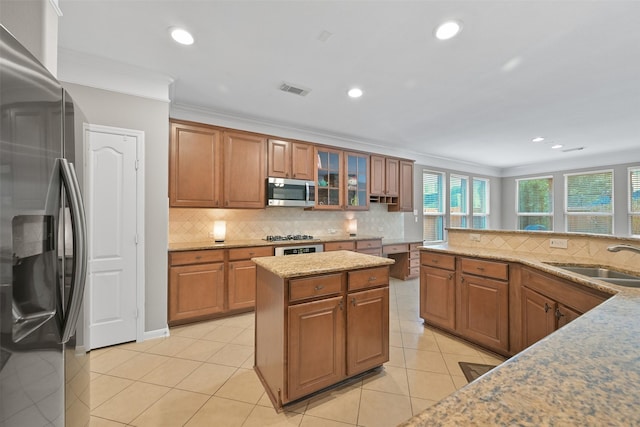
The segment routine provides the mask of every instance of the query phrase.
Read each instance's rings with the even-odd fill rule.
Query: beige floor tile
[[[406,395],[400,395],[382,392],[373,390],[363,389],[360,402],[360,406],[357,425],[361,426],[372,427],[385,427],[398,425],[412,416],[410,397]]]
[[[409,396],[409,391],[407,379],[406,370],[407,369],[389,366],[385,366],[381,371],[372,376],[364,378],[362,387],[363,389],[379,391]]]
[[[245,360],[253,354],[253,348],[247,346],[235,344],[227,344],[207,360],[210,363],[214,363],[229,366],[239,367],[243,364]]]
[[[234,427],[241,427],[253,409],[254,405],[232,400],[220,398],[213,396],[203,406],[185,425],[187,427],[211,427],[215,426]]]
[[[255,341],[255,334],[253,329],[246,329],[237,336],[230,342],[236,344],[247,346],[254,347]]]
[[[202,338],[206,334],[211,332],[219,326],[218,324],[210,322],[203,322],[172,328],[171,331],[171,336],[178,336],[191,338],[198,339]]]
[[[342,427],[353,426],[356,424],[346,423],[325,419],[308,415],[304,415],[301,422],[300,427]]]
[[[170,358],[169,360],[157,367],[141,378],[141,381],[169,387],[174,387],[183,380],[196,369],[201,366],[203,362],[188,360],[174,358]]]
[[[247,358],[240,367],[246,369],[253,369],[255,364],[255,356],[254,358],[255,353],[253,351],[249,357],[247,357]]]
[[[462,376],[452,375],[452,379],[457,390],[467,385],[469,383],[463,375]]]
[[[241,333],[246,329],[242,328],[233,326],[222,325],[202,337],[203,339],[220,342],[229,343]]]
[[[92,360],[114,349],[118,348],[118,346],[112,346],[108,347],[105,347],[96,349],[92,349],[89,354],[91,359]]]
[[[420,413],[426,409],[432,406],[438,402],[434,400],[430,400],[422,399],[414,397],[411,397],[412,412],[414,416]]]
[[[173,336],[164,339],[159,343],[151,348],[146,352],[150,353],[167,356],[174,356],[183,350],[190,345],[197,341],[192,338],[177,336]]]
[[[459,362],[464,362],[484,364],[484,359],[478,354],[471,355],[457,354],[453,354],[443,353],[442,356],[444,359],[450,374],[458,376],[464,375],[459,365]]]
[[[103,375],[91,382],[90,391],[90,408],[93,409],[97,407],[113,397],[132,384],[134,384],[132,380],[122,378],[114,377],[107,375]]]
[[[425,330],[422,320],[400,320],[401,331],[404,333],[423,334]]]
[[[407,369],[407,374],[410,392],[411,397],[417,397],[422,399],[439,401],[456,390],[450,375],[430,372]]]
[[[233,374],[237,368],[212,364],[204,363],[197,368],[183,380],[175,386],[175,388],[204,394],[213,395]]]
[[[437,343],[436,338],[429,334],[425,334],[403,333],[402,336],[403,348],[410,348],[419,350],[432,351],[440,351]]]
[[[226,318],[225,317],[224,325],[227,326],[245,328],[249,328],[253,326],[255,322],[255,316],[253,312],[250,313],[240,314]]]
[[[403,346],[402,335],[400,332],[390,332],[389,337],[389,345],[392,346],[401,347]]]
[[[175,357],[204,362],[210,358],[222,348],[226,343],[203,340],[198,340],[181,351],[176,354]]]
[[[344,386],[337,389],[323,393],[310,399],[305,414],[336,421],[356,424],[358,415],[361,390],[359,386]]]
[[[404,348],[395,346],[389,346],[389,361],[384,366],[393,366],[405,368],[405,363]]]
[[[138,354],[109,371],[108,375],[135,380],[138,380],[150,372],[170,359],[167,357],[153,354],[143,353],[138,353]]]
[[[305,413],[308,403],[308,399],[300,401],[287,405],[282,409],[287,412],[292,412],[301,414]],[[274,407],[267,393],[265,391],[256,405],[267,407],[273,409]]]
[[[399,319],[396,317],[391,317],[391,313],[390,312],[389,327],[390,332],[401,332]]]
[[[147,409],[156,401],[170,390],[169,388],[140,382],[136,382],[131,385],[92,411],[92,415],[124,423],[129,423]]]
[[[294,412],[283,412],[277,413],[274,409],[261,406],[255,406],[243,425],[243,427],[264,427],[262,426],[278,427],[299,426],[304,415]]]
[[[260,399],[264,393],[264,388],[257,375],[253,370],[242,369],[238,369],[215,394],[215,396],[242,401],[247,403],[256,404]]]
[[[473,347],[459,339],[450,337],[445,335],[435,334],[435,337],[438,344],[439,348],[442,353],[457,354],[467,355],[474,356],[480,356],[478,351]]]
[[[403,350],[405,354],[406,367],[410,369],[426,371],[446,374],[450,374],[444,359],[441,353],[436,351],[426,351],[407,348]]]
[[[128,424],[125,424],[113,421],[106,419],[93,416],[90,417],[90,422],[89,427],[124,427]]]
[[[109,372],[109,371],[140,353],[128,350],[124,350],[117,348],[113,348],[106,352],[102,352],[95,357],[91,357],[90,362],[90,368],[92,372],[105,373]]]
[[[123,349],[141,352],[146,352],[147,350],[161,342],[162,338],[157,338],[155,339],[151,339],[141,342],[135,342],[135,341],[128,343],[123,344],[118,346],[118,348]]]
[[[165,427],[182,426],[202,407],[209,398],[207,395],[180,390],[172,389],[158,400],[150,407],[134,420],[131,424],[140,427]]]

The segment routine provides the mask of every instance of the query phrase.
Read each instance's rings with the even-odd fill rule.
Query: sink
[[[629,287],[640,288],[640,276],[636,276],[605,268],[595,267],[585,267],[566,265],[550,264],[556,267],[575,273],[583,275],[591,278],[595,278],[610,283],[621,286]]]

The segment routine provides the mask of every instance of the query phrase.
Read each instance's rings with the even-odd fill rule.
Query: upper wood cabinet
[[[224,139],[224,208],[265,208],[266,157],[267,143],[266,137],[259,135],[241,132],[225,131],[223,135]]]
[[[222,151],[220,130],[208,126],[171,120],[170,127],[169,197],[171,207],[221,207],[222,202],[221,193],[221,161]]]
[[[346,198],[344,204],[345,208],[349,210],[369,210],[369,179],[368,172],[369,156],[365,154],[346,152],[344,154],[345,167],[345,189],[344,193]]]
[[[343,209],[343,190],[344,186],[343,181],[343,151],[326,148],[321,148],[315,147],[315,157],[317,160],[315,171],[316,192],[315,197],[316,202],[315,209]]]
[[[371,201],[383,203],[396,203],[393,199],[398,196],[399,190],[399,160],[382,156],[374,155],[370,155],[370,193]]]
[[[388,210],[391,211],[396,211],[409,212],[413,211],[413,173],[414,165],[413,161],[399,160],[399,189],[397,203],[394,205],[389,205]]]
[[[273,139],[269,139],[268,144],[268,177],[289,178],[307,180],[314,180],[314,173],[313,164],[314,152],[313,145],[305,143],[280,140]]]

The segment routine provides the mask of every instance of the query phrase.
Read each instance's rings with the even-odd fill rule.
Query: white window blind
[[[423,171],[423,239],[426,241],[440,241],[444,240],[444,226],[445,206],[444,173],[427,171]]]
[[[473,210],[473,223],[472,225],[474,229],[488,229],[489,225],[488,221],[489,215],[489,205],[490,207],[489,198],[489,180],[480,178],[473,178],[473,192],[472,196]]]
[[[565,205],[566,231],[571,232],[602,234],[613,234],[613,170],[584,173],[565,175]]]
[[[629,191],[628,198],[628,206],[629,218],[630,234],[635,237],[640,237],[640,167],[638,168],[629,168],[629,183],[628,187]]]
[[[468,177],[454,175],[450,175],[450,226],[452,227],[467,228],[468,208],[468,202],[469,198],[468,193],[469,181]]]
[[[536,177],[538,178],[520,179],[516,180],[516,204],[517,224],[516,226],[518,230],[553,230],[553,177]]]

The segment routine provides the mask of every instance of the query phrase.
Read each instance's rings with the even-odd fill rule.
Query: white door
[[[85,130],[87,152],[86,165],[87,188],[86,193],[87,224],[89,239],[89,340],[91,349],[136,340],[137,336],[137,208],[137,137],[113,132],[107,128],[103,131]]]

